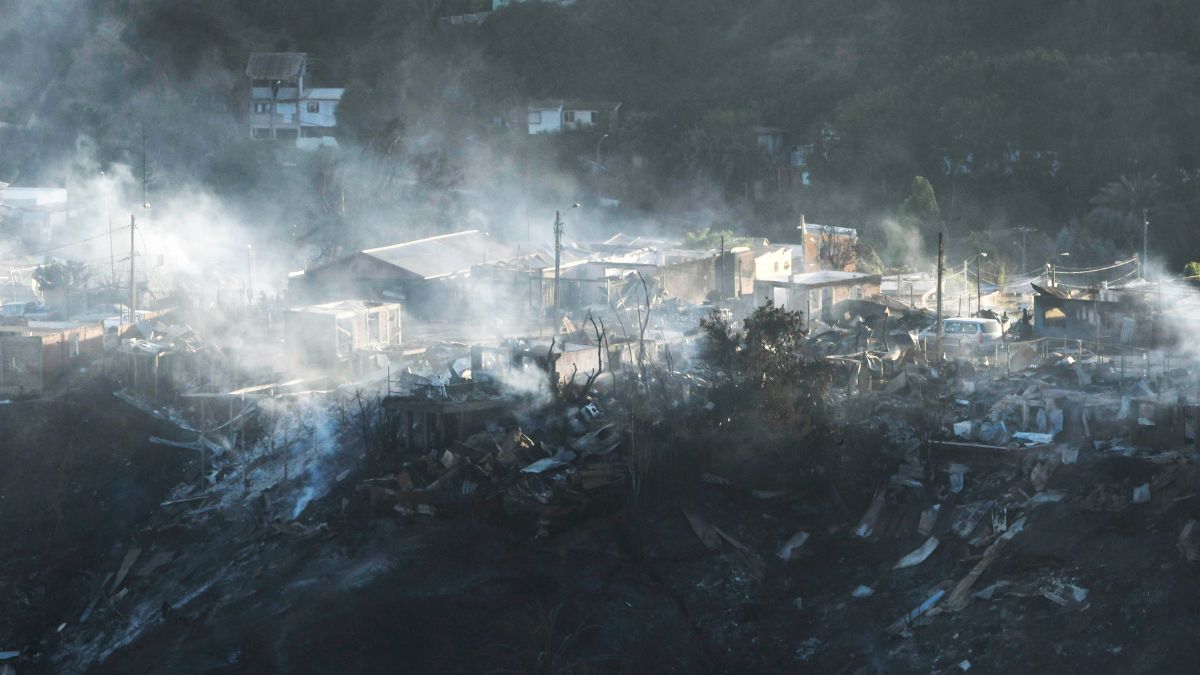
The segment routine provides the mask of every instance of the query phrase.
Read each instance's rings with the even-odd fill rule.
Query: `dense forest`
[[[17,20],[0,27],[0,58],[17,66],[0,78],[0,181],[56,181],[63,171],[100,170],[116,161],[136,165],[143,132],[149,136],[159,188],[192,179],[227,197],[243,199],[286,189],[314,195],[289,213],[286,226],[322,230],[365,213],[420,206],[422,219],[449,228],[468,216],[460,194],[518,189],[553,200],[575,189],[619,200],[626,220],[649,216],[681,231],[711,226],[786,240],[803,212],[809,221],[849,225],[882,242],[894,220],[927,238],[943,227],[958,246],[1006,248],[1016,227],[1032,227],[1038,248],[1070,246],[1079,260],[1123,257],[1140,246],[1143,214],[1152,222],[1151,247],[1177,271],[1193,257],[1189,226],[1200,214],[1200,7],[1187,1],[1027,0],[975,3],[946,0],[579,0],[569,5],[541,2],[512,3],[479,25],[447,26],[438,17],[489,8],[473,1],[217,0],[205,3],[135,0],[0,2]],[[306,158],[279,186],[278,157],[245,139],[239,125],[245,55],[251,50],[302,50],[318,55],[318,79],[349,87],[340,115],[344,133],[342,156]],[[535,140],[496,121],[542,96],[621,100],[621,132],[605,142],[603,176],[580,157],[600,154],[596,136]],[[782,129],[788,149],[800,148],[811,182],[749,198],[747,185],[772,171],[752,132],[755,125]],[[339,208],[329,208],[331,185],[338,189]]]

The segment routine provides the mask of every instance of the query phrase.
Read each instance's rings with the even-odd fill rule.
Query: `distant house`
[[[314,88],[309,78],[310,58],[308,54],[295,52],[275,53],[256,52],[250,54],[245,73],[250,82],[249,121],[251,138],[261,140],[291,140],[301,149],[313,149],[323,146],[336,146],[337,108],[345,92],[344,88]]]
[[[289,293],[302,303],[324,303],[346,299],[404,302],[407,310],[416,314],[443,313],[449,307],[462,302],[460,285],[450,282],[468,276],[474,266],[512,258],[510,250],[481,231],[469,230],[364,250],[323,265],[289,275]]]
[[[51,187],[18,187],[0,183],[0,233],[15,235],[28,241],[47,243],[54,240],[55,232],[65,229],[72,214],[79,210],[69,202],[67,189]]]
[[[752,129],[757,145],[772,157],[779,157],[783,151],[784,145],[784,130],[776,128],[761,126],[754,126]]]
[[[529,103],[527,111],[527,125],[529,135],[554,134],[570,131],[598,130],[610,133],[616,132],[619,122],[620,102],[550,99],[548,100],[534,100]]]
[[[492,0],[492,7],[493,11],[500,9],[511,4],[519,4],[530,0]],[[575,0],[543,0],[541,1],[562,5],[568,5],[573,4]]]
[[[769,301],[776,305],[790,310],[803,312],[806,320],[817,319],[829,322],[837,318],[830,315],[834,305],[844,300],[853,299],[859,300],[879,294],[881,276],[855,272],[831,271],[821,271],[794,275],[789,281],[756,280],[754,284],[755,304],[762,305]]]

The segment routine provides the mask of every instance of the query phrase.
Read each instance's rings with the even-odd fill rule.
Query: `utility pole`
[[[111,286],[114,292],[117,286],[115,270],[115,247],[113,239],[113,234],[111,214],[111,209],[108,214],[108,224],[110,248],[110,275]]]
[[[143,208],[148,208],[147,187],[148,180],[147,173],[146,135],[145,127],[143,122],[141,131],[142,141],[142,198],[142,202]]]
[[[724,299],[723,287],[725,279],[725,260],[724,256],[725,252],[725,239],[723,235],[720,238],[720,245],[718,261],[719,268],[718,271],[718,279],[716,285],[718,293],[719,299]]]
[[[130,224],[130,311],[131,327],[136,324],[136,295],[135,272],[135,216],[131,213]]]
[[[252,244],[247,244],[247,303],[248,307],[253,307],[253,289],[252,285],[253,263],[253,251]]]
[[[1146,279],[1146,272],[1148,269],[1148,228],[1149,224],[1148,217],[1148,209],[1142,209],[1143,221],[1143,246],[1141,268],[1143,281]]]
[[[1026,263],[1027,265],[1026,246],[1026,234],[1032,230],[1032,228],[1022,226],[1016,229],[1022,233],[1022,244],[1021,248],[1022,252],[1021,266],[1020,271],[1023,275],[1027,270]]]
[[[964,279],[963,294],[966,300],[966,315],[970,316],[971,312],[970,303],[970,290],[969,267],[969,260],[963,260],[963,275]]]
[[[943,331],[943,233],[939,230],[938,239],[937,284],[936,317],[936,344],[937,352],[940,358],[942,353]]]
[[[559,334],[562,323],[560,311],[560,288],[561,254],[562,248],[561,239],[563,232],[563,224],[560,211],[556,210],[554,228],[555,245],[554,243],[555,255],[554,282],[553,292],[554,310],[554,324],[552,327],[552,334]]]
[[[980,285],[980,269],[982,253],[977,253],[976,258],[976,277],[975,281],[977,300],[977,313],[982,311],[982,305]]]

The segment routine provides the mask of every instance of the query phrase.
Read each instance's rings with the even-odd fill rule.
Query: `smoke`
[[[884,218],[879,221],[879,230],[882,237],[882,246],[879,254],[884,263],[890,266],[903,266],[915,269],[920,269],[926,266],[927,256],[923,235],[914,227],[906,226],[891,218]]]

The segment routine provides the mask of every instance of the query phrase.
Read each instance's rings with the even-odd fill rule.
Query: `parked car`
[[[0,305],[0,316],[12,318],[24,317],[38,313],[44,308],[35,301],[25,301]]]
[[[998,320],[983,318],[951,318],[943,320],[943,349],[948,352],[956,352],[964,355],[981,353],[997,342],[1002,340],[1002,326]],[[921,332],[919,337],[929,344],[936,340],[936,324]]]

